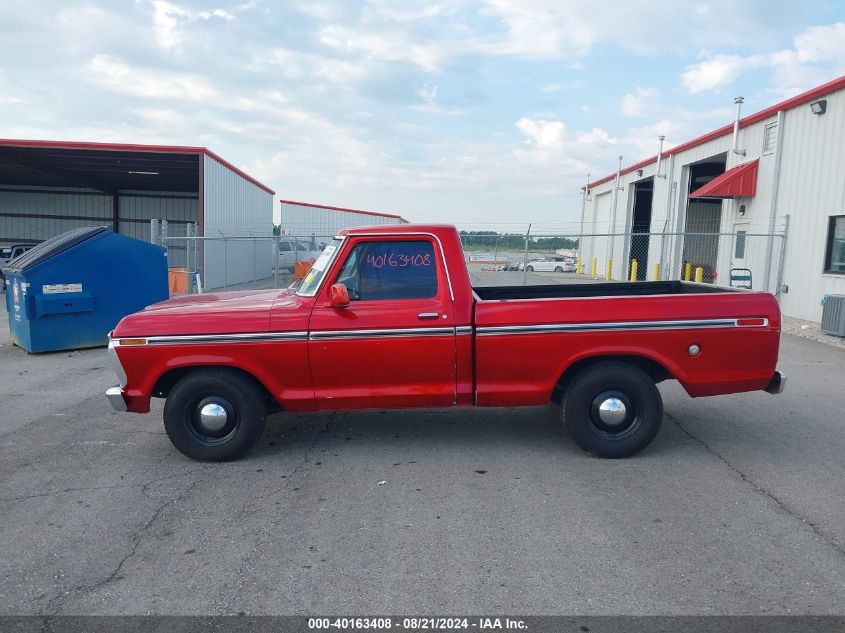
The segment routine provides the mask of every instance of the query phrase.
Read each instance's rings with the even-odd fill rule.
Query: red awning
[[[751,197],[755,195],[756,191],[758,159],[750,162],[739,165],[723,173],[690,194],[689,198],[722,198]]]

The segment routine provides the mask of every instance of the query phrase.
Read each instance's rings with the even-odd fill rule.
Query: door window
[[[414,299],[432,298],[437,295],[437,276],[434,252],[432,243],[427,241],[383,241],[359,243],[350,254],[339,275],[337,281],[346,285],[351,300],[359,301],[376,300]]]
[[[746,242],[747,234],[747,230],[737,230],[735,237],[735,246],[734,259],[745,259]]]

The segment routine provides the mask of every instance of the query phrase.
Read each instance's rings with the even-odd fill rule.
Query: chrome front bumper
[[[119,386],[115,386],[107,389],[106,392],[106,396],[115,411],[121,412],[125,412],[127,409],[126,403],[123,396],[123,389]]]
[[[785,375],[776,370],[769,384],[763,390],[771,394],[779,394],[784,391],[787,379]]]

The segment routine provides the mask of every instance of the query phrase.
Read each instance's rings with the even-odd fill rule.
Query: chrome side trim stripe
[[[660,321],[643,321],[621,322],[549,324],[514,326],[503,326],[481,327],[476,328],[477,336],[486,336],[524,334],[539,334],[577,332],[615,331],[638,330],[691,329],[737,327],[768,327],[768,319],[760,319],[760,324],[748,325],[743,325],[738,322],[742,319],[730,318],[723,319],[668,320]]]
[[[477,327],[469,326],[445,327],[341,330],[308,332],[302,331],[196,335],[172,335],[141,337],[149,345],[244,343],[292,341],[417,337],[433,337],[463,335],[470,335],[474,332],[479,336],[609,331],[719,328],[731,327],[744,328],[769,327],[768,319],[723,318],[713,319],[585,323],[545,324],[532,325]],[[113,361],[117,360],[116,369],[119,363],[114,348],[121,345],[121,339],[110,339],[109,352]],[[751,324],[741,322],[753,319]]]
[[[312,331],[309,336],[310,340],[356,339],[370,338],[403,337],[449,336],[455,336],[455,328],[451,327],[432,327],[428,328],[375,329],[366,329],[331,331]]]
[[[302,331],[300,332],[272,332],[229,334],[199,335],[158,336],[146,337],[148,345],[194,344],[213,343],[244,343],[290,341],[306,341],[309,333]]]

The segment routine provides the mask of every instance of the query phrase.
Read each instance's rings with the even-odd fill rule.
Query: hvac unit
[[[825,295],[823,299],[823,312],[822,317],[821,330],[825,333],[841,337],[845,337],[845,295]]]

